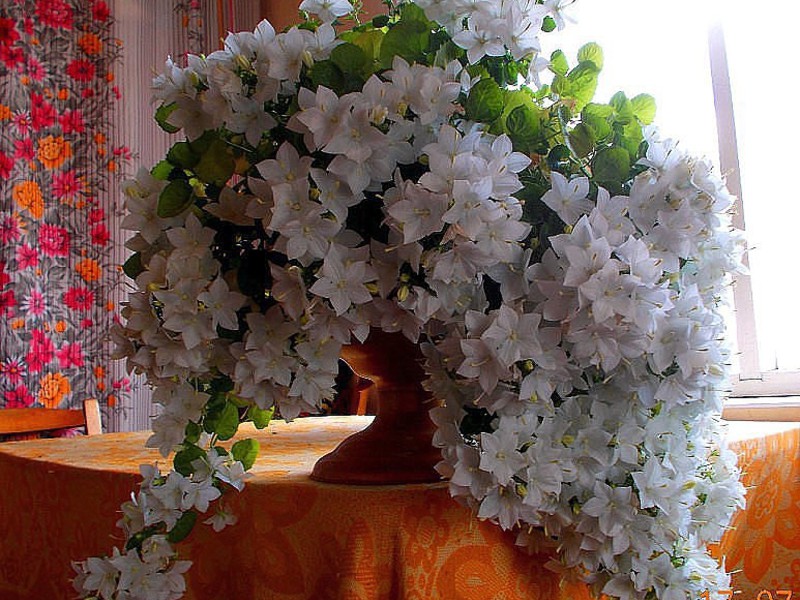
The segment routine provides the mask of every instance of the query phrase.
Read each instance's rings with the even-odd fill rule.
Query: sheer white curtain
[[[162,70],[166,57],[170,55],[177,61],[198,44],[204,45],[203,52],[208,53],[220,47],[220,40],[230,31],[253,29],[259,21],[259,3],[251,0],[203,0],[191,2],[180,2],[176,0],[115,0],[110,3],[116,22],[116,35],[123,45],[123,61],[116,74],[122,96],[117,114],[119,143],[127,146],[134,156],[128,168],[130,176],[141,166],[149,168],[164,157],[168,148],[174,140],[160,129],[153,120],[150,84],[154,74]],[[132,379],[130,392],[121,394],[122,404],[106,425],[109,430],[132,430],[147,429],[153,412],[150,401],[150,392],[140,378]],[[115,262],[123,264],[126,258],[121,250]],[[111,366],[120,373],[124,371],[124,365],[120,363]],[[124,302],[124,288],[118,300]],[[127,233],[117,229],[118,234],[123,237]]]

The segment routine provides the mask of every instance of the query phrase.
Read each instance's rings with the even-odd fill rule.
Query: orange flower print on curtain
[[[55,169],[63,165],[65,161],[72,156],[72,150],[70,142],[65,140],[62,136],[48,136],[39,140],[37,156],[39,160],[46,169]]]
[[[121,57],[121,45],[112,35],[113,19],[106,0],[5,0],[0,9],[0,247],[0,408],[36,406],[54,407],[77,406],[87,397],[116,402],[123,386],[111,379],[109,330],[114,316],[112,299],[119,271],[112,263],[113,240],[110,220],[117,212],[117,171],[130,153],[125,147],[115,146],[112,116],[118,96],[113,72]],[[111,155],[115,166],[108,168]]]
[[[37,220],[43,216],[44,210],[44,204],[42,192],[39,184],[34,181],[23,181],[14,185],[12,192],[12,197],[19,209],[24,211],[28,211],[31,217]]]

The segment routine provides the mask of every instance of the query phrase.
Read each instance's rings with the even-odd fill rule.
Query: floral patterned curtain
[[[35,406],[78,406],[84,398],[98,398],[104,405],[104,428],[115,430],[148,428],[151,411],[148,390],[125,372],[124,365],[112,361],[109,328],[126,293],[119,266],[125,259],[119,209],[119,180],[137,166],[152,164],[166,152],[169,141],[152,120],[149,83],[154,73],[161,69],[167,54],[179,59],[186,51],[198,53],[214,50],[228,29],[254,28],[259,18],[259,3],[247,0],[2,0],[0,7],[0,408]]]
[[[39,406],[52,407],[75,406],[87,398],[97,398],[107,407],[115,406],[128,384],[127,378],[111,376],[108,331],[117,311],[113,293],[120,274],[113,257],[113,232],[116,227],[118,172],[129,156],[126,146],[114,142],[113,109],[119,94],[114,72],[121,55],[121,46],[112,34],[113,20],[109,6],[102,0],[5,0],[0,11],[0,408]]]

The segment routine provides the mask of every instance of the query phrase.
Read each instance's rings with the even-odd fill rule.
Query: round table
[[[553,557],[548,551],[530,556],[514,545],[514,534],[475,518],[471,511],[451,499],[445,483],[392,486],[350,486],[319,483],[308,478],[315,461],[349,435],[367,425],[371,417],[323,417],[299,419],[291,423],[275,422],[262,432],[247,428],[241,433],[259,440],[262,450],[244,491],[225,494],[224,503],[239,521],[218,534],[200,522],[187,540],[178,546],[183,557],[194,562],[187,576],[187,600],[201,600],[590,600],[585,585],[563,581],[561,576],[543,567]],[[107,553],[123,543],[122,532],[114,526],[120,515],[118,506],[137,488],[139,464],[157,462],[167,471],[171,462],[144,446],[148,431],[77,438],[13,442],[0,445],[0,558],[0,598],[11,600],[34,598],[73,598],[70,561]]]

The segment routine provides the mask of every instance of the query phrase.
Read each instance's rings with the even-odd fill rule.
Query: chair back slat
[[[85,400],[82,409],[17,408],[0,410],[0,435],[33,433],[61,429],[86,426],[87,435],[95,435],[101,433],[101,420],[98,400]]]

